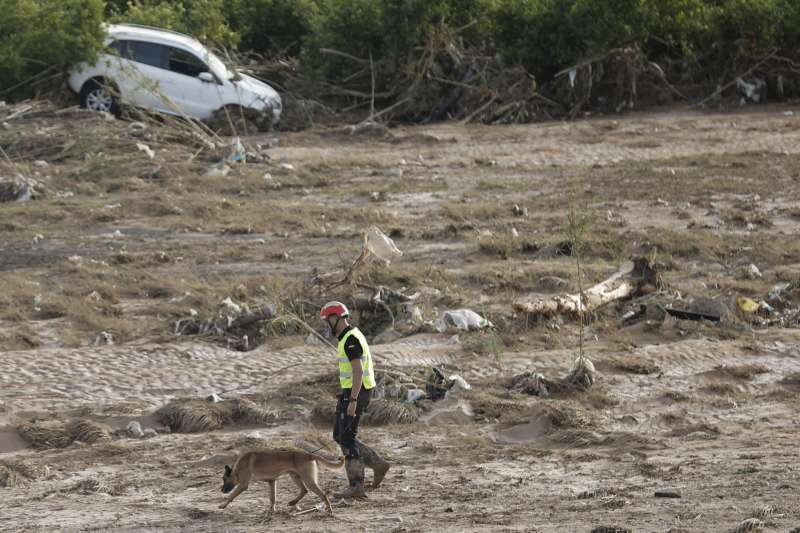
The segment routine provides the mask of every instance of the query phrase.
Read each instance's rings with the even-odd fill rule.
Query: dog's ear
[[[232,469],[227,465],[225,465],[225,475],[229,477],[232,472]]]

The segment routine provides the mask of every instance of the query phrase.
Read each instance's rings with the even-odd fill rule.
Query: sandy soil
[[[593,214],[585,260],[588,281],[600,281],[629,256],[653,253],[666,265],[667,297],[764,298],[772,286],[800,278],[800,117],[792,107],[765,107],[734,113],[704,114],[684,112],[537,125],[494,127],[451,125],[394,129],[384,138],[350,136],[329,130],[277,135],[271,163],[248,164],[218,183],[198,176],[204,169],[169,160],[165,183],[124,176],[82,182],[88,158],[51,162],[41,178],[53,190],[77,192],[9,206],[0,246],[4,305],[0,384],[0,481],[0,531],[215,531],[558,532],[625,531],[664,533],[730,531],[751,517],[761,521],[751,531],[790,531],[800,526],[798,453],[800,328],[753,327],[740,317],[720,325],[663,318],[622,326],[624,304],[607,306],[587,327],[585,349],[599,372],[593,389],[541,398],[508,389],[509,377],[532,370],[556,379],[566,374],[577,347],[578,327],[571,320],[530,323],[513,312],[513,302],[576,287],[574,260],[547,252],[564,238],[566,213],[571,204]],[[425,376],[430,366],[445,366],[463,376],[474,388],[454,399],[426,404],[417,423],[364,426],[362,439],[384,452],[394,465],[383,487],[364,501],[337,502],[333,519],[316,512],[295,516],[286,505],[295,490],[289,479],[278,482],[279,512],[266,517],[267,488],[257,484],[223,511],[219,510],[222,467],[249,445],[285,446],[302,437],[330,445],[327,427],[315,423],[311,410],[332,397],[308,380],[334,374],[332,353],[297,334],[270,336],[254,350],[237,352],[207,338],[174,336],[173,322],[193,309],[208,313],[242,284],[250,295],[287,299],[317,271],[346,266],[358,251],[360,231],[372,223],[393,234],[404,255],[389,266],[372,265],[363,280],[412,292],[435,287],[440,293],[420,300],[427,319],[448,308],[469,307],[489,315],[497,327],[494,333],[384,335],[373,345],[378,368]],[[253,396],[281,413],[273,423],[238,425],[203,433],[169,433],[154,411],[176,398],[201,398],[224,391],[223,397]],[[102,422],[112,430],[111,440],[34,449],[16,430],[31,420],[67,421],[78,416]],[[132,419],[159,432],[150,439],[127,438],[124,429]],[[343,487],[344,474],[321,469],[321,485],[327,493]],[[100,331],[113,332],[115,345],[95,346]],[[741,270],[756,263],[762,277],[745,278]],[[21,132],[34,138],[43,127],[22,123]],[[280,159],[297,167],[293,174],[280,174]],[[302,298],[324,299],[327,295],[309,291]],[[666,490],[681,497],[655,497]]]

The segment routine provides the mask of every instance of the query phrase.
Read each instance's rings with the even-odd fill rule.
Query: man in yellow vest
[[[320,316],[327,324],[338,339],[338,361],[341,392],[337,405],[333,436],[334,440],[339,444],[346,459],[345,467],[349,483],[348,490],[334,496],[342,498],[362,498],[366,496],[364,486],[364,466],[373,469],[373,489],[378,488],[390,467],[389,463],[380,457],[380,455],[357,439],[358,423],[369,403],[375,384],[375,376],[374,367],[368,344],[362,332],[348,323],[349,312],[344,304],[334,301],[326,304],[321,309]]]

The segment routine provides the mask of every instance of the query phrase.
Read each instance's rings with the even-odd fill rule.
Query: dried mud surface
[[[761,519],[764,531],[789,531],[800,525],[798,449],[800,374],[800,329],[723,326],[672,319],[622,326],[622,307],[610,306],[588,326],[586,348],[599,373],[591,391],[540,398],[509,391],[508,378],[530,370],[557,377],[567,374],[578,340],[574,323],[529,324],[512,312],[513,301],[576,287],[573,260],[545,253],[563,238],[567,209],[576,203],[594,214],[586,255],[587,277],[599,282],[631,254],[654,253],[670,267],[664,274],[672,290],[687,297],[764,296],[775,283],[800,278],[800,117],[792,107],[765,107],[741,112],[712,114],[681,112],[538,125],[493,127],[450,125],[391,129],[389,138],[358,137],[330,131],[278,134],[271,164],[249,164],[216,181],[198,177],[203,169],[165,162],[165,181],[111,186],[102,179],[77,186],[64,177],[85,170],[86,158],[50,163],[52,189],[78,191],[71,197],[50,195],[26,204],[0,204],[6,226],[0,234],[0,282],[6,295],[0,367],[0,531],[182,531],[589,532],[601,526],[660,533],[730,531],[748,518]],[[392,233],[404,254],[388,267],[373,266],[368,281],[398,288],[437,288],[447,298],[425,307],[426,317],[453,306],[487,313],[498,326],[495,334],[421,334],[374,343],[378,367],[410,372],[441,364],[458,371],[474,388],[458,400],[442,402],[411,425],[364,426],[361,437],[393,461],[386,482],[365,501],[335,503],[335,518],[315,512],[294,516],[287,505],[296,490],[288,478],[278,482],[278,513],[266,517],[267,485],[256,483],[225,510],[219,510],[222,467],[247,445],[285,446],[304,436],[330,444],[327,428],[312,424],[313,398],[308,379],[333,374],[335,358],[321,346],[305,344],[302,335],[272,337],[254,350],[238,352],[200,338],[173,336],[172,321],[232,293],[239,284],[280,292],[316,271],[346,266],[358,251],[360,231],[373,223]],[[231,426],[204,433],[167,433],[153,412],[175,398],[198,398],[229,390],[259,398],[280,413],[272,423]],[[15,429],[24,421],[65,421],[80,415],[108,425],[113,439],[33,450]],[[131,419],[160,432],[150,439],[130,439],[122,434]],[[344,474],[322,468],[320,485],[328,494],[344,486]],[[744,280],[740,267],[756,263],[763,277]],[[113,331],[115,345],[95,346],[100,331]],[[297,170],[282,175],[275,163],[285,157]],[[95,291],[89,311],[71,311]],[[35,127],[23,121],[21,134],[35,136]],[[181,209],[152,212],[152,203]]]

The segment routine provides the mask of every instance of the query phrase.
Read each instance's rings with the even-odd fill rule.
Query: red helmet
[[[320,312],[320,318],[325,319],[329,316],[336,315],[341,318],[349,317],[349,312],[347,308],[343,303],[336,301],[332,301],[325,304],[322,308]]]

